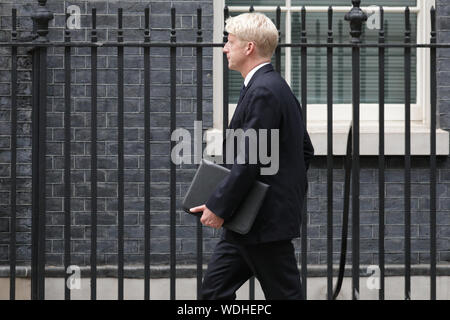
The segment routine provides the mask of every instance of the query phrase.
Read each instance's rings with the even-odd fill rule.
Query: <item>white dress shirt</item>
[[[267,62],[260,64],[252,69],[247,75],[244,80],[244,85],[247,86],[252,77],[256,71],[265,65],[269,64],[271,62]]]

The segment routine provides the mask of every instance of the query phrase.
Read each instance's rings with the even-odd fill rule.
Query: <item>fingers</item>
[[[206,205],[203,205],[199,206],[191,208],[190,209],[191,212],[199,212],[204,211],[204,210],[206,207]]]
[[[206,213],[207,214],[204,213],[200,219],[200,222],[205,226],[211,227],[215,229],[220,229],[223,223],[223,219],[220,218],[216,216]]]
[[[222,226],[223,220],[217,217],[207,208],[205,204],[200,206],[190,208],[190,212],[203,212],[202,216],[200,217],[200,221],[203,225],[217,229],[218,229]]]
[[[207,226],[212,227],[212,223],[211,218],[209,214],[204,212],[200,219],[200,222],[205,226]]]

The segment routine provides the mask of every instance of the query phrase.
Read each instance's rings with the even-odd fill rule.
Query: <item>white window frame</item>
[[[430,87],[430,49],[419,48],[416,52],[416,103],[411,105],[411,155],[425,155],[430,153]],[[385,104],[385,155],[404,155],[404,104]],[[360,104],[360,155],[378,155],[378,104]],[[316,155],[327,155],[327,104],[307,104],[307,128],[314,146]],[[222,67],[223,55],[221,48],[213,48],[213,65],[216,66],[213,76],[213,128],[207,131],[209,136],[215,135],[222,136],[223,98],[223,71]],[[333,104],[333,154],[338,155],[345,154],[348,128],[351,120],[351,104]],[[429,43],[431,30],[429,13],[432,6],[435,6],[435,0],[417,0],[416,7],[410,7],[411,14],[417,14],[417,43]],[[222,42],[224,21],[223,16],[223,9],[225,5],[225,0],[214,0],[214,21],[213,42]],[[286,20],[284,34],[286,43],[291,43],[291,12],[301,12],[302,6],[291,6],[291,0],[285,0],[285,6],[280,6],[282,12],[286,13]],[[449,155],[449,132],[437,128],[437,155]],[[285,47],[285,72],[284,77],[289,85],[291,81],[291,48]],[[404,13],[405,6],[383,6],[384,13]],[[306,12],[327,12],[329,7],[323,6],[306,6]],[[248,12],[248,6],[228,6],[230,13]],[[256,12],[275,12],[276,6],[254,6]],[[333,12],[347,12],[351,11],[351,6],[333,6]],[[221,155],[221,146],[207,147],[211,155]],[[237,104],[229,104],[229,122]],[[376,7],[372,6],[366,7],[362,6],[361,10],[373,12]],[[216,137],[211,140],[214,144],[221,143],[221,139]]]

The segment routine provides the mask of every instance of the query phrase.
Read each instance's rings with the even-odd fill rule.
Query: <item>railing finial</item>
[[[47,0],[38,0],[39,7],[33,12],[31,17],[36,25],[36,32],[38,36],[34,41],[39,42],[48,42],[47,35],[49,31],[48,26],[49,21],[54,18],[53,13],[46,8],[46,4]]]
[[[361,10],[360,5],[361,1],[359,0],[352,0],[353,7],[352,8],[345,16],[345,20],[350,22],[350,27],[351,29],[350,34],[352,37],[352,43],[360,43],[360,38],[362,31],[362,25],[367,19],[368,18],[366,14]]]

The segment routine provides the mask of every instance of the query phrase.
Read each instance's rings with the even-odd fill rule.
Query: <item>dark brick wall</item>
[[[98,69],[98,260],[99,264],[115,264],[117,260],[117,101],[116,72],[117,62],[115,49],[98,48]],[[143,262],[144,181],[143,82],[143,49],[126,48],[125,64],[125,264],[139,264]],[[72,199],[72,263],[81,265],[89,264],[90,232],[90,49],[76,47],[72,52],[72,155],[71,159]],[[151,52],[151,221],[151,258],[153,264],[167,264],[169,260],[169,61],[167,48],[153,48]],[[212,41],[213,15],[212,0],[200,1],[128,1],[120,2],[96,1],[98,34],[99,41],[116,39],[116,13],[119,6],[124,8],[124,40],[143,40],[144,6],[151,4],[151,41],[169,41],[170,7],[172,2],[177,10],[177,41],[195,41],[196,9],[200,4],[203,9],[204,41]],[[63,143],[64,81],[63,48],[50,48],[49,53],[48,141],[47,168],[46,260],[48,265],[61,265],[63,261],[64,209],[63,195],[64,153]],[[19,65],[18,129],[18,167],[17,255],[19,264],[28,264],[31,256],[31,68],[30,57],[24,49],[20,49]],[[10,168],[10,127],[11,111],[10,86],[10,49],[0,47],[0,264],[7,265],[9,260],[10,214],[9,208]],[[386,176],[386,263],[404,263],[403,195],[404,185],[403,157],[387,157]],[[326,264],[326,158],[317,156],[309,171],[308,218],[308,262],[312,264]],[[378,165],[376,157],[361,157],[361,264],[376,264],[378,260]],[[412,157],[412,227],[412,264],[429,262],[429,163],[427,157]],[[177,127],[193,128],[196,103],[196,52],[189,48],[177,49]],[[450,163],[448,157],[438,157],[438,215],[438,263],[450,262]],[[71,31],[73,40],[90,40],[90,25],[89,14],[94,1],[54,1],[49,1],[48,6],[55,14],[55,18],[50,24],[49,38],[54,41],[63,41],[64,5],[75,4],[80,5],[82,16],[82,30]],[[450,49],[438,49],[438,109],[441,128],[450,129],[450,98],[448,82],[450,75]],[[178,210],[177,215],[177,263],[196,263],[195,220]],[[334,261],[339,259],[344,171],[342,157],[336,157],[334,175]],[[204,49],[204,127],[212,127],[212,49]],[[437,0],[438,36],[440,42],[450,42],[450,1]],[[177,170],[177,198],[179,204],[195,172],[195,166],[184,166]],[[19,11],[19,37],[26,36],[31,27],[30,15],[34,4],[23,1],[16,4]],[[9,40],[11,20],[10,13],[12,4],[2,0],[0,4],[0,41]],[[213,249],[219,233],[204,227],[204,249],[206,262]],[[295,240],[296,248],[300,248],[300,240]]]
[[[111,264],[117,262],[117,199],[118,195],[117,176],[117,50],[112,48],[98,48],[98,143],[98,264]],[[124,96],[125,210],[125,263],[143,263],[144,182],[144,103],[143,48],[125,48]],[[73,48],[72,52],[71,159],[72,199],[72,263],[81,265],[89,263],[90,245],[90,141],[91,137],[90,48]],[[168,263],[169,247],[169,205],[170,123],[169,48],[152,48],[150,61],[151,69],[151,215],[152,227],[151,258],[153,263],[162,264]],[[64,248],[64,70],[63,48],[49,48],[47,131],[47,165],[46,260],[49,265],[62,265]],[[48,1],[48,7],[56,16],[50,23],[49,40],[63,41],[65,16],[63,7],[74,4],[81,8],[81,29],[70,32],[74,41],[90,41],[90,13],[93,6],[97,8],[98,41],[116,41],[117,7],[123,7],[124,41],[142,41],[144,34],[144,8],[150,4],[151,41],[169,41],[171,2],[163,1],[65,1]],[[17,258],[19,263],[28,263],[31,256],[31,87],[30,56],[22,49],[19,61],[19,96],[18,169]],[[0,79],[1,85],[1,110],[0,170],[1,174],[0,261],[5,265],[8,260],[9,227],[10,149],[10,128],[11,106],[9,82],[11,57],[9,48],[2,48]],[[196,115],[196,54],[193,48],[177,48],[177,127],[192,129]],[[196,41],[196,10],[199,5],[203,10],[203,41],[212,42],[213,9],[211,1],[173,1],[177,14],[177,42]],[[194,262],[196,226],[193,218],[177,211],[177,252],[180,262]],[[204,127],[212,127],[212,49],[207,47],[204,51],[203,93]],[[184,166],[177,169],[177,196],[179,204],[195,171],[195,166]],[[30,17],[33,5],[17,4],[19,19],[19,37],[26,36],[31,28]],[[1,2],[1,40],[10,40],[11,4]],[[205,237],[210,239],[214,232],[205,228]]]

